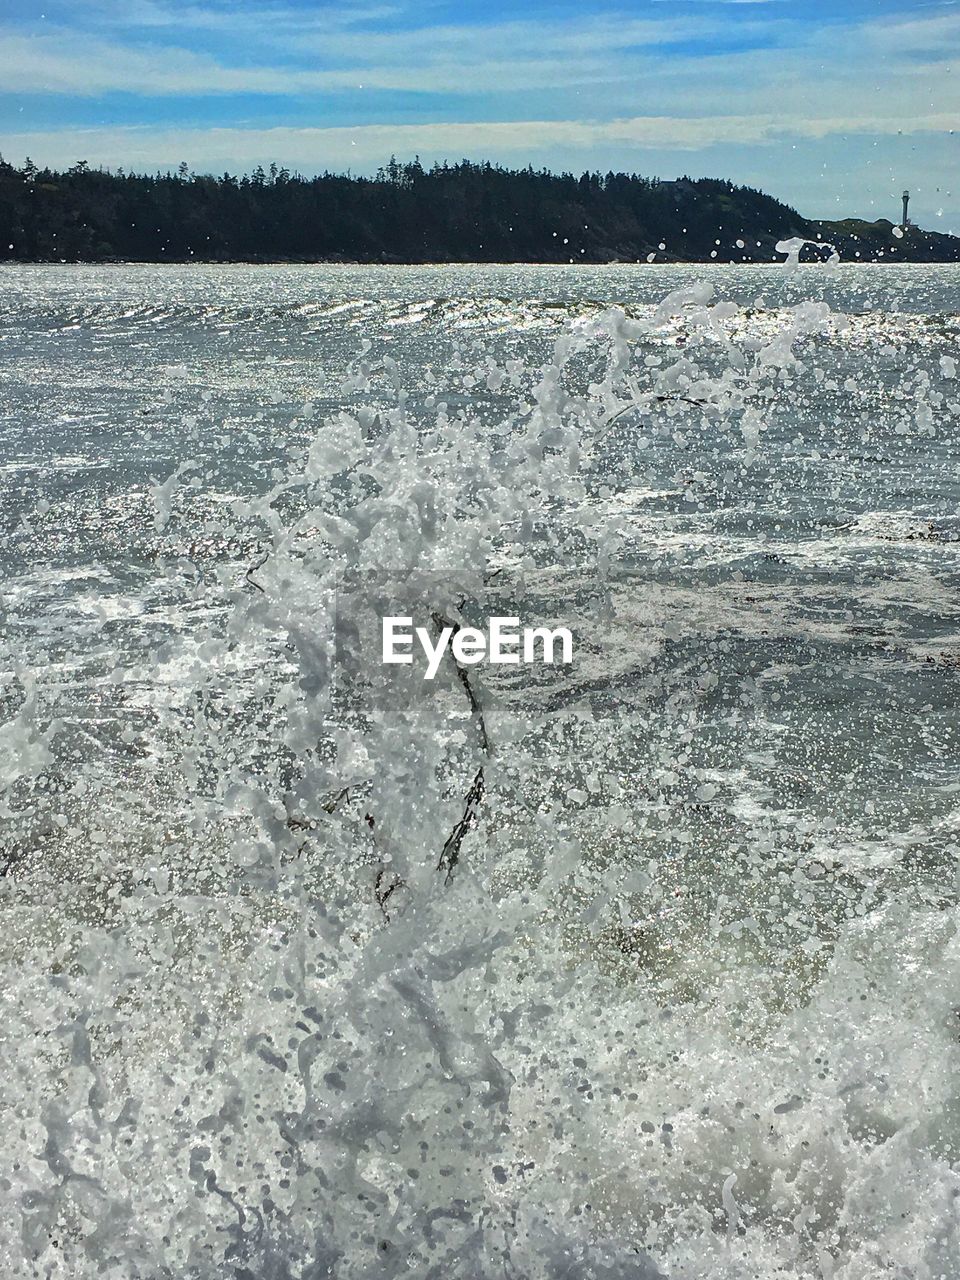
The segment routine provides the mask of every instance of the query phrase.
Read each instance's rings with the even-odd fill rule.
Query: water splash
[[[739,494],[745,529],[778,519],[776,483],[755,500],[781,421],[846,360],[850,322],[819,300],[754,315],[705,286],[684,286],[642,316],[606,306],[572,317],[527,361],[460,338],[420,384],[386,342],[368,344],[342,373],[339,407],[300,415],[291,454],[245,496],[220,496],[217,473],[198,457],[153,481],[157,626],[147,654],[108,649],[88,660],[99,716],[51,718],[58,690],[26,680],[7,719],[6,813],[22,844],[7,882],[4,1067],[7,1149],[0,1245],[9,1275],[63,1277],[676,1276],[945,1274],[960,1249],[955,1214],[957,938],[953,791],[930,780],[955,750],[952,672],[937,659],[939,716],[915,647],[949,622],[949,596],[923,577],[895,593],[865,576],[855,597],[824,577],[815,542],[742,532],[732,553],[701,523],[702,548],[689,564],[648,521],[656,451],[669,446],[681,461],[665,502],[718,518]],[[574,671],[528,677],[447,667],[431,693],[371,660],[373,607],[396,597],[456,626],[486,603],[576,621],[583,653]],[[955,413],[930,373],[898,423],[921,435]],[[926,774],[913,795],[903,783],[894,739],[908,731]],[[866,722],[880,750],[852,752],[850,733]],[[939,573],[950,541],[928,541]]]

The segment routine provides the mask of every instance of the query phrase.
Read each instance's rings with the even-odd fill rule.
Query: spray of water
[[[53,884],[36,871],[12,934],[5,977],[3,1274],[11,1276],[279,1280],[413,1275],[440,1278],[947,1276],[960,1253],[959,1180],[951,1165],[957,1109],[954,997],[960,950],[951,921],[929,898],[828,853],[832,816],[804,803],[802,768],[779,761],[768,689],[830,638],[810,628],[830,602],[789,580],[752,583],[738,569],[686,581],[632,535],[621,500],[644,485],[643,454],[663,440],[708,439],[716,470],[679,478],[689,492],[733,492],[763,459],[766,427],[848,322],[824,303],[803,302],[755,325],[741,308],[698,286],[677,290],[642,319],[608,308],[566,327],[530,367],[464,340],[430,387],[410,386],[401,361],[367,347],[343,380],[344,403],[259,491],[205,520],[205,536],[235,552],[207,559],[184,542],[192,505],[208,500],[202,464],[183,465],[151,487],[165,570],[156,590],[183,619],[145,664],[106,664],[98,677],[102,700],[128,699],[112,771],[86,766],[84,750],[40,704],[27,670],[3,732],[3,814],[23,851],[43,831]],[[449,654],[429,690],[416,670],[380,666],[378,617],[389,607],[456,630],[481,610],[573,624],[579,656],[570,671],[465,668]],[[738,756],[770,751],[785,822],[734,781]],[[751,645],[772,631],[783,638],[783,671],[752,669]],[[825,663],[824,696],[844,675]]]

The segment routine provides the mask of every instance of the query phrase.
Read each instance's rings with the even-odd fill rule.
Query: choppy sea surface
[[[960,267],[840,265],[800,267],[3,266],[0,270],[0,1152],[0,1268],[4,1276],[265,1280],[413,1276],[429,1278],[945,1278],[960,1275],[960,339]],[[432,626],[500,613],[572,627],[576,653],[570,668],[460,667],[426,690],[415,671],[380,668],[368,610],[351,615],[344,583],[360,571],[371,599],[406,600]]]

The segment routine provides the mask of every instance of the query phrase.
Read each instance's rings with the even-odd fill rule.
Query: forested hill
[[[311,179],[274,167],[244,176],[193,175],[183,163],[176,172],[150,176],[92,169],[82,161],[64,173],[0,162],[0,257],[23,261],[331,261],[392,262],[517,261],[521,262],[698,261],[777,261],[776,241],[796,236],[833,241],[844,258],[943,261],[960,260],[960,239],[909,229],[898,238],[889,222],[812,223],[788,206],[756,190],[713,179],[663,181],[622,173],[555,174],[530,168],[518,171],[467,161],[425,169],[418,161],[402,164],[393,160],[372,179],[327,173]]]

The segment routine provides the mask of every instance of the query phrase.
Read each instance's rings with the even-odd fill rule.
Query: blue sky
[[[812,216],[897,216],[903,186],[913,191],[912,212],[926,226],[960,232],[960,3],[872,0],[636,0],[632,3],[446,0],[367,0],[324,4],[295,0],[6,0],[0,23],[0,148],[7,159],[61,165],[77,161],[141,169],[174,166],[183,158],[198,171],[244,170],[273,161],[309,174],[327,168],[371,172],[389,157],[474,158],[574,169],[627,169],[671,178],[681,173],[727,177],[764,188]]]

